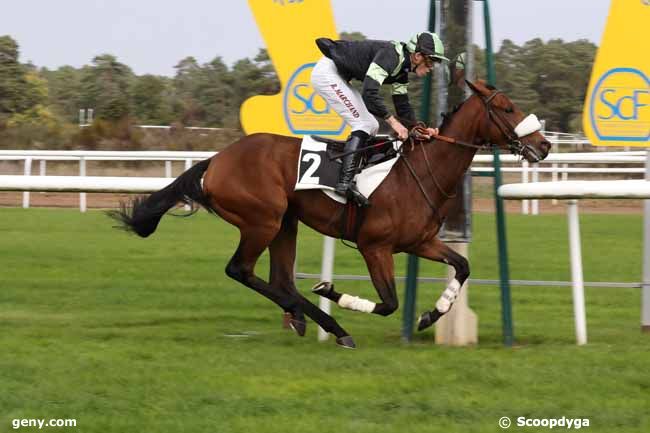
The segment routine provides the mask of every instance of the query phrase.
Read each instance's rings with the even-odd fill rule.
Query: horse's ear
[[[465,81],[466,83],[472,91],[474,93],[478,95],[481,95],[482,93],[480,89],[473,83],[470,81],[466,79]]]

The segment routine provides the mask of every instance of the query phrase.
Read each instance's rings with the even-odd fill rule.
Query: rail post
[[[417,256],[409,255],[407,261],[407,272],[405,292],[405,298],[403,314],[402,337],[405,341],[410,341],[412,337],[414,324],[417,286],[418,264],[418,260]],[[424,79],[422,93],[420,111],[420,120],[428,123],[430,116],[431,92],[432,85],[431,74],[427,74]],[[435,0],[430,0],[428,30],[435,33],[436,11]]]

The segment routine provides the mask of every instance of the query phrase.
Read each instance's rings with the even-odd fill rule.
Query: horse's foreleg
[[[392,254],[390,248],[380,248],[378,249],[362,249],[361,252],[365,260],[374,286],[382,302],[376,303],[359,297],[337,292],[331,284],[327,283],[320,283],[315,286],[313,290],[316,293],[327,298],[336,303],[343,308],[368,313],[372,313],[387,316],[394,312],[398,307],[398,299],[396,293],[394,278],[394,264]]]
[[[354,347],[354,342],[344,329],[338,324],[334,318],[321,310],[297,291],[294,280],[294,268],[298,219],[288,212],[283,218],[282,225],[280,230],[269,246],[270,256],[270,284],[273,288],[290,296],[297,298],[299,302],[291,309],[284,311],[290,314],[290,324],[299,335],[304,335],[306,330],[305,314],[313,320],[326,331],[336,336],[338,344],[350,348]]]
[[[429,327],[450,310],[458,295],[463,284],[468,278],[470,273],[468,260],[453,250],[437,238],[432,242],[423,244],[411,253],[420,257],[450,265],[455,269],[455,276],[447,286],[435,304],[435,309],[431,311],[427,311],[422,314],[418,321],[418,330],[422,330]]]

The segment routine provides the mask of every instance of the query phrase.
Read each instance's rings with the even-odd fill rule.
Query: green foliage
[[[497,72],[497,87],[506,92],[524,112],[535,112],[541,119],[545,119],[547,129],[568,132],[581,132],[580,119],[594,58],[597,48],[594,44],[586,40],[580,40],[572,42],[565,42],[560,39],[553,39],[545,43],[540,39],[533,39],[520,46],[509,40],[504,40],[495,58],[495,65]],[[486,77],[483,51],[475,46],[477,71],[479,77]]]
[[[82,105],[82,99],[83,91],[82,84],[83,70],[74,68],[70,66],[64,66],[54,71],[44,69],[40,72],[47,79],[49,94],[49,104],[66,122],[78,123],[79,110],[83,108],[89,108]]]
[[[190,55],[178,62],[174,78],[151,75],[136,76],[129,67],[110,54],[99,55],[88,65],[78,68],[64,66],[55,70],[39,69],[29,64],[20,64],[18,43],[9,36],[1,36],[0,41],[0,146],[11,147],[49,146],[53,148],[76,146],[101,149],[114,145],[118,148],[201,148],[241,134],[239,111],[242,103],[253,95],[272,95],[281,92],[278,78],[267,51],[262,48],[253,59],[245,58],[237,61],[230,67],[218,56],[203,65]],[[565,42],[558,40],[543,41],[535,39],[520,46],[506,39],[496,55],[497,83],[525,112],[534,112],[547,121],[547,129],[574,132],[581,129],[580,115],[596,47],[588,41]],[[78,122],[79,110],[93,108],[97,121],[112,123],[113,127],[99,126],[71,133],[73,125]],[[133,124],[176,125],[175,134],[133,133]],[[419,109],[423,81],[413,77],[409,94],[416,113]],[[186,126],[226,128],[222,134],[197,135],[184,130]],[[484,54],[480,48],[475,47],[475,65],[478,77],[485,77]],[[340,38],[350,40],[367,39],[361,32],[341,32]],[[445,111],[436,107],[438,89],[434,85],[431,112]],[[390,89],[382,88],[382,94],[391,106]],[[360,83],[352,82],[357,89]]]
[[[148,74],[140,77],[136,77],[131,92],[133,110],[133,115],[139,123],[149,125],[168,125],[174,120],[171,103],[170,95],[173,90],[171,83],[169,79]]]
[[[13,115],[22,113],[29,110],[34,110],[35,106],[45,103],[47,98],[47,85],[29,65],[23,65],[18,62],[19,54],[18,45],[10,36],[1,36],[0,41],[0,123],[4,123]]]
[[[117,61],[116,57],[109,54],[104,54],[94,58],[91,66],[84,67],[81,80],[82,92],[81,103],[83,107],[91,107],[95,109],[95,116],[99,119],[118,121],[128,117],[130,113],[130,99],[129,90],[134,74],[129,67]]]

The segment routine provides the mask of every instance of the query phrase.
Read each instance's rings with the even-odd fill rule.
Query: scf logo
[[[591,124],[598,138],[605,141],[648,141],[650,137],[650,80],[642,71],[631,68],[614,68],[603,74],[597,83],[591,96],[590,105],[590,116]]]
[[[293,73],[284,91],[283,98],[283,107],[285,120],[291,132],[298,134],[340,135],[346,127],[344,120],[330,108],[325,100],[315,92],[309,83],[312,70],[316,63],[309,63],[301,66]]]

